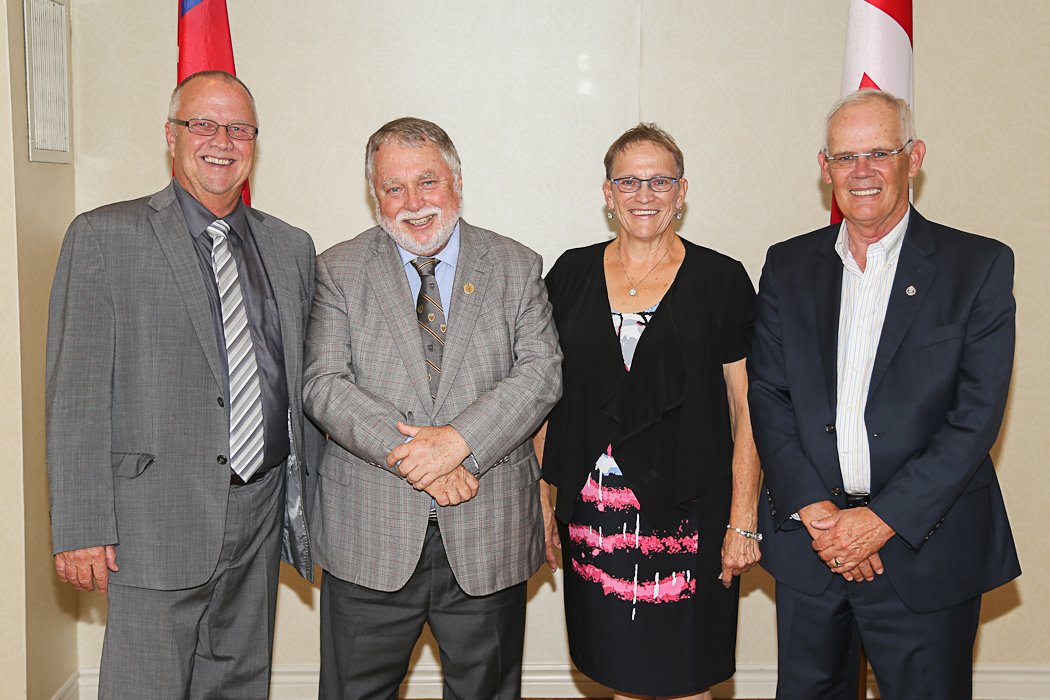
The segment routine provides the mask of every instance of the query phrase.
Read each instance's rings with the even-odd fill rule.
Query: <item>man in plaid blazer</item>
[[[314,518],[317,560],[323,571],[321,615],[321,698],[395,698],[424,623],[428,623],[440,646],[446,698],[519,698],[527,580],[544,558],[537,461],[529,438],[561,394],[560,352],[541,273],[541,257],[520,244],[460,220],[461,168],[454,145],[440,126],[409,117],[388,123],[372,136],[366,149],[366,170],[380,225],[328,250],[317,259],[317,285],[305,349],[304,406],[330,437],[321,467]]]

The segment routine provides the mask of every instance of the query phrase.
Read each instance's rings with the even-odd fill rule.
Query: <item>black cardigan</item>
[[[728,401],[722,365],[742,359],[750,352],[755,292],[749,277],[740,262],[682,239],[687,253],[676,277],[640,339],[629,373],[624,366],[620,345],[612,325],[603,262],[605,242],[564,252],[547,275],[546,282],[563,353],[564,394],[550,414],[543,456],[543,479],[558,487],[556,513],[560,521],[568,523],[575,500],[596,460],[611,443],[616,461],[650,520],[658,527],[668,527],[681,518],[687,505],[702,489],[731,475],[733,446]]]

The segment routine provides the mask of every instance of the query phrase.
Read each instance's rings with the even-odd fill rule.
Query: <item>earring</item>
[[[675,213],[675,215],[676,219],[681,220],[683,215],[680,207]]]
[[[607,218],[611,220],[615,218],[615,214],[614,214],[613,210],[609,209],[607,212]]]

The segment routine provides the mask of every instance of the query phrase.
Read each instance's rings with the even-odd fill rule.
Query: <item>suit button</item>
[[[825,429],[828,434],[835,434],[835,428],[834,424],[825,424]]]
[[[218,464],[222,465],[226,465],[227,463],[227,457],[221,454],[217,456],[217,460]]]
[[[223,397],[218,397],[217,400],[218,406],[223,407],[225,406]]]
[[[831,494],[835,496],[839,496],[843,493],[841,489],[837,488],[835,488],[831,490]]]

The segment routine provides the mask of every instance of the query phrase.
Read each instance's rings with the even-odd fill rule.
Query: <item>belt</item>
[[[866,493],[854,494],[848,493],[845,495],[846,499],[846,508],[852,508],[867,506],[870,502],[870,494]]]
[[[231,471],[230,484],[234,486],[244,486],[256,483],[264,478],[274,467],[267,468],[258,470],[249,477],[247,481],[243,480],[237,473]]]

